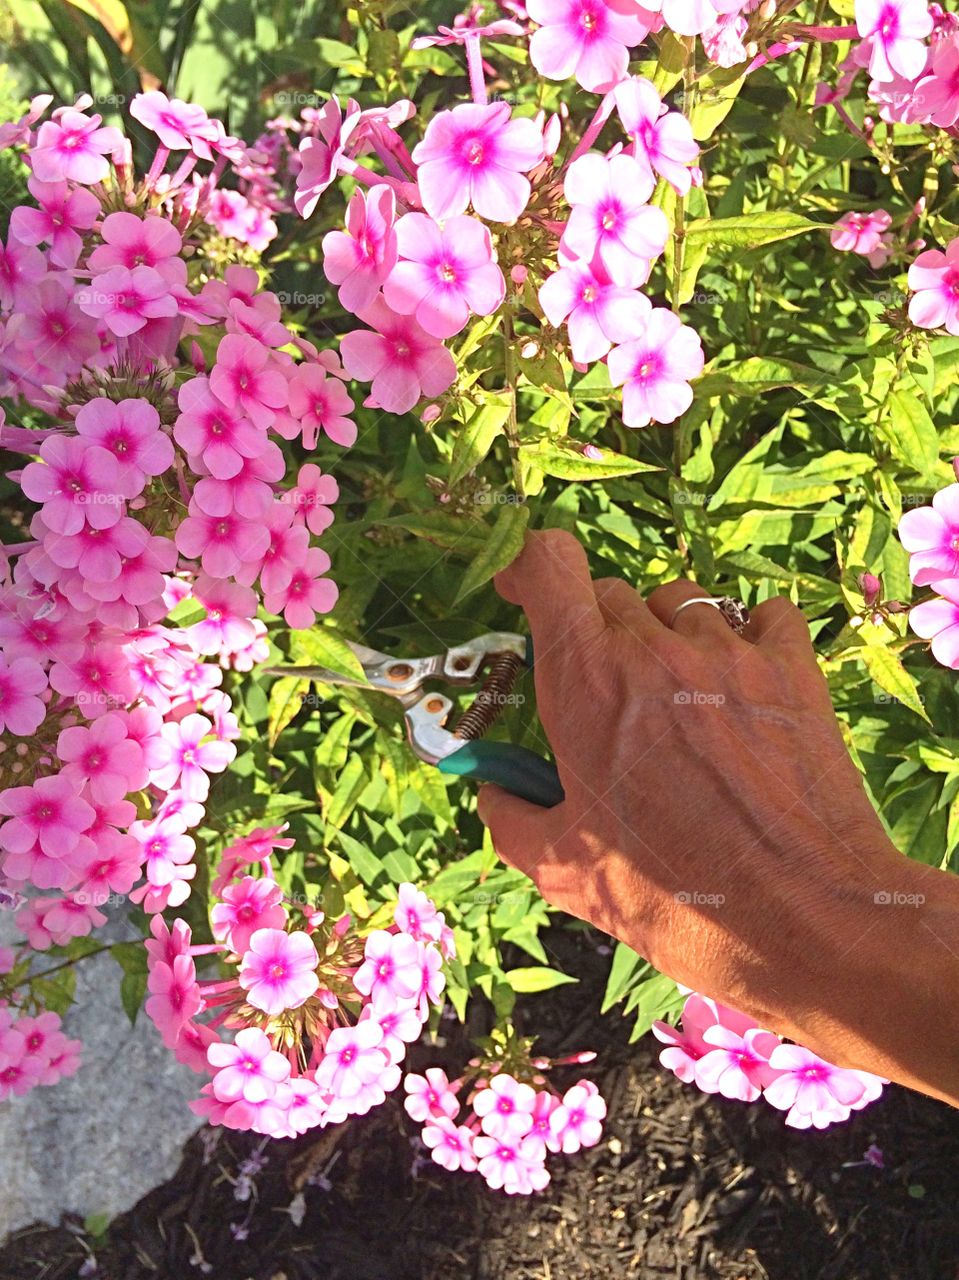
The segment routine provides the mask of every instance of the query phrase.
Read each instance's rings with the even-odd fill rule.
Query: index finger
[[[529,622],[534,645],[536,668],[543,671],[550,683],[568,679],[575,673],[581,673],[585,663],[594,656],[606,630],[606,623],[598,603],[585,552],[579,542],[569,533],[556,529],[529,533],[522,551],[515,561],[495,577],[496,588],[503,598],[523,609]]]

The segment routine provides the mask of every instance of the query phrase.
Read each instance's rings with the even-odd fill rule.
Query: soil
[[[489,1191],[476,1175],[451,1174],[424,1160],[411,1141],[415,1130],[395,1098],[362,1120],[292,1142],[272,1142],[219,1130],[203,1130],[188,1144],[178,1174],[96,1235],[98,1225],[65,1218],[58,1228],[40,1226],[17,1232],[0,1250],[0,1280],[339,1280],[619,1280],[959,1280],[959,1219],[954,1198],[959,1179],[959,1112],[897,1087],[848,1123],[819,1134],[790,1131],[774,1109],[703,1096],[659,1068],[655,1042],[628,1045],[628,1026],[616,1011],[598,1016],[607,963],[587,934],[559,932],[551,942],[581,983],[535,998],[519,1013],[541,1033],[540,1050],[554,1054],[590,1046],[600,1053],[590,1072],[609,1101],[610,1116],[602,1144],[572,1157],[551,1157],[552,1184],[533,1198],[511,1198]],[[419,1050],[412,1064],[462,1061],[469,1049],[453,1028],[442,1052]],[[554,1073],[561,1089],[585,1070],[567,1067]],[[881,1149],[883,1169],[864,1159],[870,1147]],[[239,1166],[252,1158],[260,1170],[247,1180]]]

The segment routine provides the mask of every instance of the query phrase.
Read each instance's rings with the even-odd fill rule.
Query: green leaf
[[[576,978],[549,967],[529,967],[509,970],[504,973],[504,978],[515,993],[535,993],[545,991],[563,985],[578,982]]]
[[[488,534],[483,550],[473,561],[465,574],[458,592],[453,602],[454,608],[464,599],[512,562],[522,549],[526,529],[529,519],[529,507],[515,500],[503,506]]]
[[[939,440],[935,426],[920,397],[900,390],[890,392],[888,407],[889,415],[876,423],[880,431],[898,458],[921,476],[926,476],[934,472],[938,459]]]
[[[624,943],[618,942],[615,949],[600,1012],[605,1013],[622,999],[637,977],[645,971],[649,971],[650,967],[647,961]]]
[[[451,488],[456,485],[483,461],[498,436],[502,434],[504,426],[508,419],[512,408],[512,398],[503,392],[488,397],[475,411],[456,436],[450,466],[448,483]]]
[[[903,665],[900,659],[888,648],[878,645],[864,645],[856,651],[861,658],[872,680],[888,695],[931,723],[921,700],[917,683]]]
[[[362,757],[358,754],[350,754],[341,772],[334,792],[327,806],[324,816],[328,825],[338,829],[344,825],[353,811],[359,798],[366,786],[368,781]]]
[[[339,674],[365,682],[366,678],[363,668],[356,654],[344,638],[329,626],[318,624],[308,630],[297,630],[290,633],[291,654],[296,665],[306,664],[325,667]]]
[[[534,444],[520,446],[520,457],[546,474],[563,480],[598,480],[646,472],[655,472],[663,469],[607,449],[599,450],[599,457],[587,457],[583,452],[583,446],[569,439],[554,440],[543,440]]]
[[[278,678],[270,687],[268,706],[268,741],[271,748],[275,745],[280,735],[302,709],[304,698],[308,697],[311,680],[290,676]]]
[[[712,245],[740,249],[753,249],[811,232],[828,230],[828,224],[814,222],[798,214],[783,210],[779,211],[760,211],[725,219],[697,219],[687,225],[685,234],[688,243],[694,246],[704,241]]]
[[[705,395],[725,395],[744,396],[761,394],[775,389],[795,387],[812,387],[817,388],[834,384],[836,380],[835,375],[793,361],[766,357],[752,356],[745,359],[707,371],[695,384],[697,397]]]

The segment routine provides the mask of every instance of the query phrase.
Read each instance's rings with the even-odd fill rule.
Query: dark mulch
[[[0,1250],[0,1280],[194,1280],[513,1280],[647,1277],[653,1280],[959,1280],[959,1112],[897,1088],[847,1124],[818,1135],[787,1131],[780,1115],[764,1104],[746,1106],[700,1095],[658,1069],[654,1044],[630,1045],[619,1015],[597,1016],[604,966],[584,938],[555,939],[584,981],[537,1000],[533,1008],[548,1051],[592,1045],[601,1051],[595,1074],[611,1106],[604,1143],[572,1158],[552,1158],[553,1183],[533,1200],[515,1200],[487,1191],[478,1178],[450,1174],[415,1159],[409,1125],[395,1100],[358,1122],[292,1143],[269,1143],[251,1200],[237,1199],[238,1165],[262,1144],[232,1133],[201,1134],[188,1145],[180,1171],[94,1240],[75,1223],[21,1231]],[[861,1162],[870,1143],[882,1148],[885,1170]],[[244,1240],[234,1238],[238,1223],[249,1232]]]

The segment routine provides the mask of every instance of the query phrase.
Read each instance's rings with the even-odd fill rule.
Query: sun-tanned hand
[[[491,786],[481,790],[480,812],[503,859],[531,875],[546,900],[621,939],[674,979],[741,1010],[839,1064],[868,1070],[959,1104],[959,1014],[952,994],[959,979],[959,878],[909,861],[887,839],[844,743],[801,611],[783,598],[770,599],[755,609],[742,637],[735,634],[716,608],[681,603],[705,592],[689,580],[660,586],[645,599],[621,579],[591,580],[583,548],[569,534],[553,531],[531,535],[522,554],[496,581],[500,594],[526,611],[536,651],[535,681],[539,711],[567,796],[556,809],[542,810]]]

